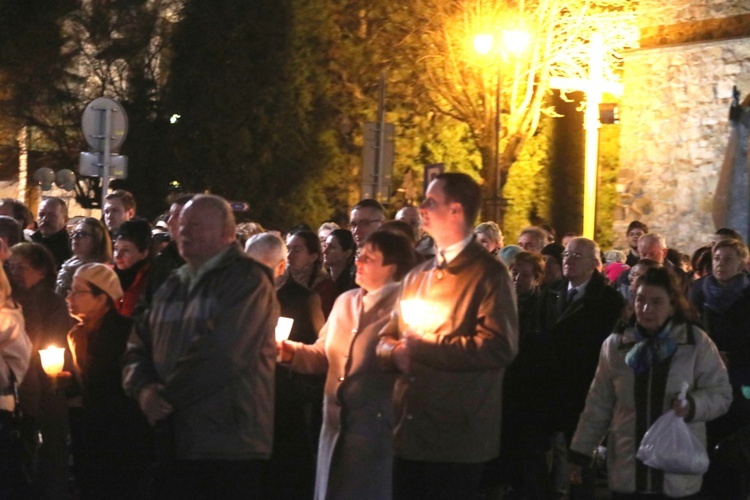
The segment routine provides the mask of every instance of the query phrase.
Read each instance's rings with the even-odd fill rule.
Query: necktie
[[[577,289],[573,288],[567,292],[567,307],[568,307],[573,304],[578,293]]]
[[[446,259],[444,251],[440,251],[439,254],[437,261],[438,266],[437,264],[438,269],[444,269],[447,265],[447,259]]]

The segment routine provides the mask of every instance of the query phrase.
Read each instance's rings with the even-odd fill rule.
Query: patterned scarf
[[[652,366],[656,365],[672,356],[676,350],[677,346],[677,342],[669,337],[673,325],[670,317],[656,335],[649,335],[639,324],[635,324],[634,333],[637,342],[626,355],[625,360],[626,364],[632,368],[636,375],[640,375],[648,371]]]
[[[745,289],[750,285],[750,279],[746,274],[741,272],[736,276],[726,285],[722,286],[714,276],[710,275],[705,279],[702,287],[705,299],[705,307],[717,313],[721,314],[725,312],[741,298]]]

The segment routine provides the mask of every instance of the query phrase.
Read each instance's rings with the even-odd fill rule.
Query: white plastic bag
[[[678,417],[672,409],[657,419],[646,433],[637,452],[637,458],[650,467],[662,470],[667,473],[697,475],[703,475],[709,467],[709,460],[705,447],[689,428],[682,417]],[[686,383],[679,399],[684,401],[687,388]]]

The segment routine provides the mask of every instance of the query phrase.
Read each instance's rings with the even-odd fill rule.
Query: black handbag
[[[11,370],[10,377],[11,385],[9,389],[14,397],[15,405],[13,411],[0,411],[0,491],[14,490],[28,486],[36,476],[38,452],[42,442],[42,436],[32,417],[23,414],[19,403],[17,379]]]

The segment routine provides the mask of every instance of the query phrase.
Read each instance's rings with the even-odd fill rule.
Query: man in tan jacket
[[[473,498],[478,488],[485,463],[499,454],[503,370],[516,356],[518,341],[518,323],[515,293],[507,268],[473,240],[472,230],[481,199],[479,186],[466,174],[448,173],[437,176],[429,186],[420,209],[425,229],[435,240],[438,255],[413,269],[404,280],[401,300],[419,300],[420,304],[402,302],[381,334],[378,353],[386,367],[397,369],[401,372],[395,386],[396,422],[396,460],[394,474],[394,499],[424,498],[439,499]],[[404,321],[417,308],[422,310],[417,320]]]

